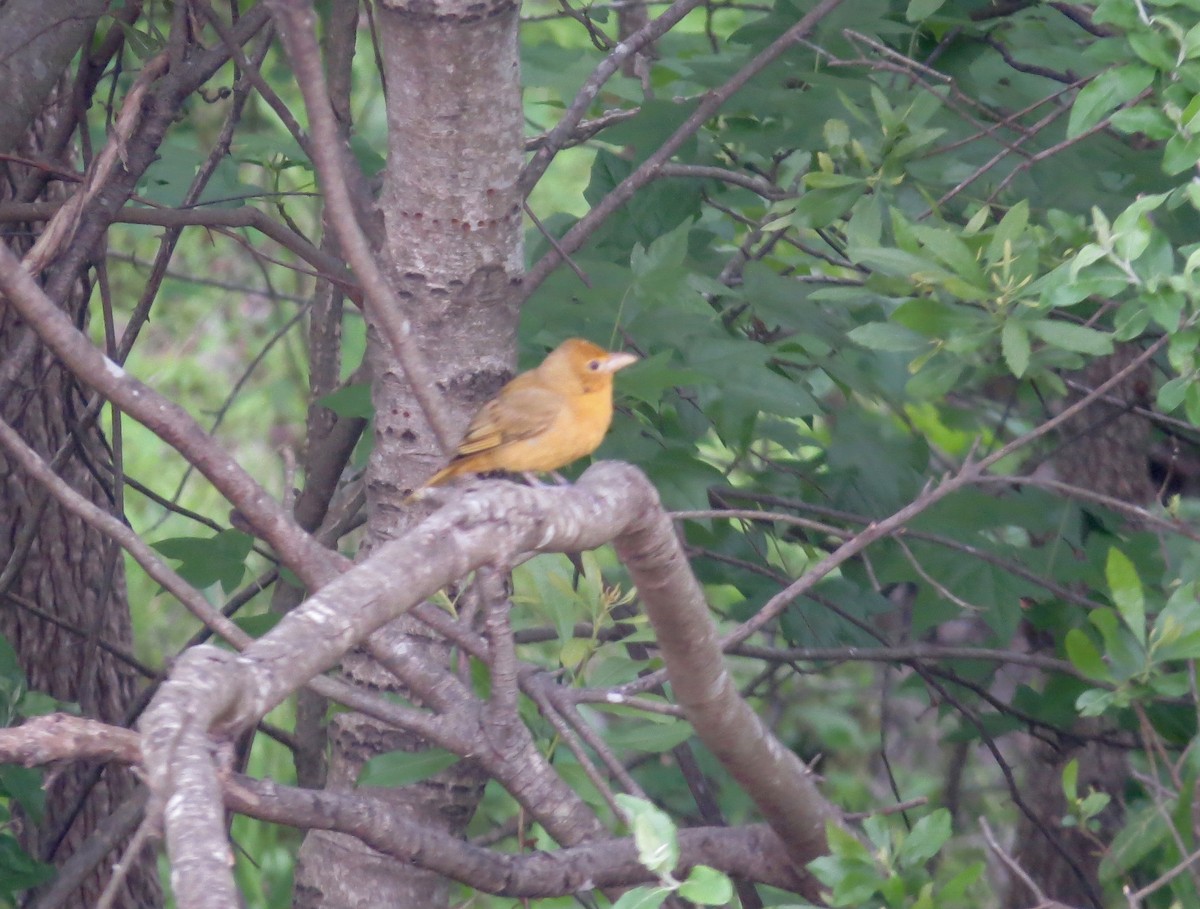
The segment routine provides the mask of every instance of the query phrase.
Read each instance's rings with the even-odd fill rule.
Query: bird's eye
[[[587,365],[588,369],[592,371],[596,371],[600,369],[601,364],[599,360],[590,360]]]

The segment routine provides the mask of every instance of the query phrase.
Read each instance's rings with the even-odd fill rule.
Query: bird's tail
[[[463,471],[464,465],[461,461],[455,460],[445,467],[438,471],[424,483],[422,484],[421,489],[439,485],[459,474]]]
[[[423,491],[431,487],[440,485],[463,472],[464,466],[461,461],[455,460],[445,467],[438,471],[404,498],[403,504],[410,504],[420,496]]]

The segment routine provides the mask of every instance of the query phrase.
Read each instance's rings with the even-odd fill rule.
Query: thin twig
[[[268,4],[280,28],[281,37],[305,100],[312,137],[313,162],[324,189],[327,219],[337,237],[339,246],[360,282],[372,316],[385,335],[410,384],[412,390],[444,453],[449,455],[459,441],[446,407],[439,395],[430,370],[413,332],[412,321],[403,315],[406,310],[379,265],[358,217],[356,202],[345,174],[357,171],[343,140],[330,103],[319,48],[314,35],[315,13],[309,4],[283,0],[269,0]]]
[[[518,181],[518,190],[525,198],[540,179],[559,150],[572,140],[581,121],[605,83],[620,70],[626,60],[654,41],[684,18],[687,14],[701,5],[704,0],[676,0],[667,10],[619,44],[596,68],[581,88],[557,125],[549,131],[524,169]]]
[[[841,4],[844,0],[822,0],[795,24],[753,58],[720,87],[704,95],[691,115],[640,165],[565,233],[560,241],[561,249],[569,253],[576,251],[603,222],[630,199],[636,191],[657,177],[659,171],[696,131],[753,78],[812,31],[822,20]],[[561,262],[561,253],[556,249],[545,254],[526,275],[522,291],[527,298]]]

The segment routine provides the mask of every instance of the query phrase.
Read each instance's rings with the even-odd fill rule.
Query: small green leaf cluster
[[[980,879],[984,870],[983,862],[974,862],[954,872],[944,881],[935,880],[927,866],[944,848],[952,834],[950,815],[945,809],[938,809],[917,821],[908,832],[901,832],[891,820],[880,816],[869,817],[862,825],[870,845],[832,824],[827,826],[830,854],[809,863],[808,868],[828,890],[827,903],[831,906],[932,908],[973,905],[969,892]]]
[[[1064,641],[1066,654],[1076,668],[1103,686],[1087,689],[1078,696],[1077,706],[1082,716],[1098,716],[1110,710],[1125,709],[1137,701],[1184,697],[1190,689],[1189,661],[1200,659],[1200,614],[1197,581],[1181,582],[1164,603],[1156,603],[1155,593],[1146,589],[1132,560],[1114,546],[1108,553],[1105,569],[1113,607],[1092,610],[1088,615],[1091,632],[1076,627],[1067,632]],[[1154,617],[1147,628],[1147,596],[1151,597],[1150,614]]]
[[[15,906],[17,893],[52,880],[56,871],[53,866],[37,860],[27,852],[13,832],[18,820],[14,815],[18,809],[27,824],[38,825],[44,818],[46,797],[43,771],[14,764],[0,764],[0,905]],[[59,702],[42,693],[30,689],[15,652],[7,640],[0,636],[0,709],[3,713],[0,722],[2,726],[17,725],[23,718],[58,711],[77,712],[76,706]]]
[[[1094,818],[1111,803],[1111,795],[1091,789],[1084,795],[1080,795],[1078,789],[1079,763],[1078,759],[1071,759],[1063,770],[1062,781],[1063,792],[1069,809],[1062,820],[1063,827],[1083,826],[1095,831],[1099,826]]]
[[[621,793],[616,798],[626,818],[637,849],[639,862],[656,876],[660,882],[655,886],[634,887],[625,892],[613,905],[613,909],[657,909],[672,893],[696,905],[724,905],[731,899],[733,894],[732,884],[727,875],[705,865],[694,865],[682,881],[674,878],[680,859],[676,825],[667,814],[646,800]]]

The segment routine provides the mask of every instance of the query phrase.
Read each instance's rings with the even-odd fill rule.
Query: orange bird
[[[636,355],[621,352],[611,353],[585,339],[569,338],[548,355],[539,366],[512,379],[476,413],[448,466],[434,474],[423,486],[438,485],[455,476],[498,470],[517,472],[551,472],[593,452],[600,445],[610,425],[613,411],[612,396],[614,373],[638,360]]]

